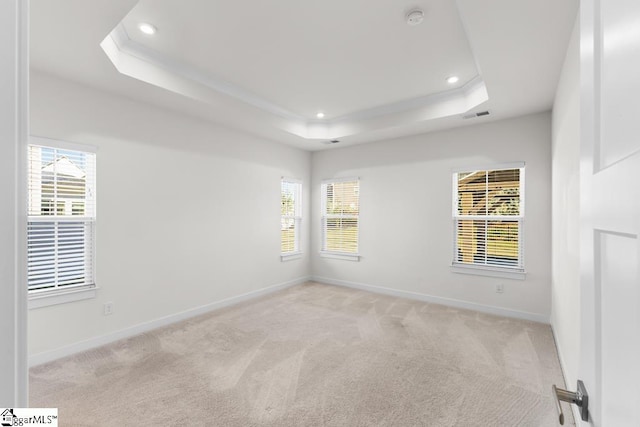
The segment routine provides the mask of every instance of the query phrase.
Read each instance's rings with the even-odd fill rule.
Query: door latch
[[[564,416],[560,401],[570,402],[568,403],[574,404],[580,408],[580,413],[582,421],[588,421],[588,405],[589,401],[585,386],[581,380],[577,380],[577,392],[572,392],[562,389],[558,389],[554,384],[552,387],[553,394],[556,402],[560,425],[564,425]]]

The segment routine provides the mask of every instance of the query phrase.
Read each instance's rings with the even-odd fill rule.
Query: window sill
[[[282,262],[300,259],[304,256],[302,252],[292,252],[290,253],[282,253],[281,256],[281,260]]]
[[[29,295],[28,304],[29,310],[34,309],[77,301],[88,299],[95,298],[97,289],[96,285],[91,287],[85,287],[77,289],[63,290],[44,292],[36,292]]]
[[[454,273],[464,274],[485,276],[503,278],[518,280],[526,280],[526,272],[523,270],[506,268],[482,266],[459,264],[455,263],[451,265],[451,271]]]
[[[323,251],[321,251],[320,256],[324,258],[328,258],[344,260],[359,262],[360,258],[360,254],[343,253]]]

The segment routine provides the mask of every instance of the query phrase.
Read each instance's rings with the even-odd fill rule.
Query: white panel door
[[[640,114],[640,0],[582,0],[581,5],[581,209],[581,346],[582,356],[580,373],[589,394],[590,425],[601,427],[640,426]]]

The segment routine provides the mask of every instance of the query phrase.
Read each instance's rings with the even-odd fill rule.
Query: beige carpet
[[[557,426],[556,412],[550,391],[552,384],[564,385],[550,327],[545,325],[332,286],[309,283],[265,297],[31,369],[31,406],[59,408],[61,426],[87,425],[98,426],[480,426]]]

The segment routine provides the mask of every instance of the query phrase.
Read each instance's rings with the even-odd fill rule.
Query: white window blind
[[[454,264],[523,270],[522,225],[524,214],[523,184],[524,180],[524,167],[518,168],[487,170],[479,170],[454,173],[454,227],[455,231],[454,252]]]
[[[302,218],[302,185],[300,181],[283,177],[281,181],[281,254],[286,255],[300,253],[300,229]]]
[[[28,233],[27,239],[28,253],[28,288],[30,293],[58,291],[95,286],[94,273],[94,233],[96,214],[95,191],[95,153],[84,152],[40,145],[29,145],[28,152]]]
[[[322,251],[333,253],[358,254],[359,218],[359,179],[354,179],[344,180],[326,181],[322,183]]]

